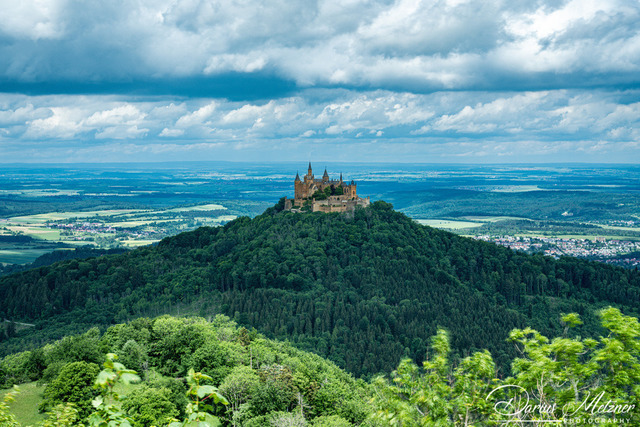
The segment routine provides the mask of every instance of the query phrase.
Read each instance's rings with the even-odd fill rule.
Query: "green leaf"
[[[140,377],[134,373],[124,372],[126,373],[122,373],[121,378],[121,379],[125,384],[136,383],[140,381]]]
[[[197,395],[199,398],[203,398],[206,396],[213,394],[217,392],[217,388],[213,386],[208,385],[204,385],[199,387],[197,391]]]
[[[92,405],[96,408],[103,404],[103,400],[102,396],[98,396],[92,400]]]

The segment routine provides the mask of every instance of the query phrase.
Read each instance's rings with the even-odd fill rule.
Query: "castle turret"
[[[326,169],[326,166],[325,168],[322,180],[324,181],[322,182],[327,182],[329,181],[329,177],[328,173]]]
[[[295,182],[300,182],[301,180],[299,176],[299,173],[297,172],[295,180]]]
[[[312,176],[312,169],[311,164],[309,161],[308,170],[308,175],[309,177]]]

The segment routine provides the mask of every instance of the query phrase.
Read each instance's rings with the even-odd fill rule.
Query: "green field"
[[[0,263],[11,264],[23,264],[30,263],[40,256],[52,251],[52,249],[25,249],[18,248],[14,249],[0,249]]]
[[[489,222],[497,222],[505,220],[531,220],[527,218],[507,216],[463,216],[462,219],[470,221]]]
[[[15,400],[9,404],[11,413],[15,416],[18,422],[23,426],[34,426],[42,422],[45,418],[45,414],[39,412],[37,408],[42,399],[42,394],[46,385],[39,385],[35,382],[18,385],[19,393],[15,396]],[[126,384],[118,383],[114,389],[117,393],[126,395],[135,389],[140,387],[140,384]],[[13,389],[0,390],[0,399],[8,392],[13,391]],[[116,406],[120,406],[120,402],[115,402]],[[0,427],[5,426],[0,423]]]
[[[133,248],[154,243],[165,237],[203,225],[214,226],[235,219],[237,215],[206,216],[216,211],[228,210],[224,205],[210,203],[201,205],[177,207],[166,209],[113,209],[82,211],[55,212],[11,217],[2,221],[3,226],[0,233],[4,235],[21,235],[28,236],[38,241],[56,246],[64,245],[79,246],[89,245],[101,248],[108,248],[120,245]],[[32,243],[17,242],[0,247],[0,264],[24,264],[32,262],[39,256],[52,250]],[[46,225],[55,223],[59,228]]]
[[[44,386],[38,386],[36,382],[31,383],[21,384],[19,387],[20,392],[15,398],[14,402],[10,403],[10,410],[16,417],[17,421],[21,423],[24,426],[32,426],[44,421],[44,414],[39,413],[36,406],[40,403]],[[8,392],[12,390],[0,390],[0,395],[4,396]]]
[[[640,227],[633,227],[615,226],[596,224],[592,224],[600,227],[600,228],[612,230],[631,231],[640,231]]]
[[[0,190],[0,195],[16,195],[26,197],[40,197],[63,196],[76,196],[80,194],[79,190],[75,190],[67,189],[69,190],[53,189],[42,189],[34,190],[23,189],[19,190]]]
[[[483,226],[483,222],[459,221],[455,220],[433,219],[418,219],[415,221],[420,224],[425,225],[436,228],[456,230],[472,228]]]
[[[519,192],[542,191],[549,191],[539,187],[536,185],[507,185],[509,186],[504,186],[492,189],[491,191],[494,192],[512,193]]]
[[[12,232],[29,236],[33,237],[34,239],[47,240],[55,241],[60,240],[61,235],[60,230],[55,229],[51,229],[39,226],[9,226],[8,229]]]
[[[208,204],[204,205],[199,205],[188,207],[183,207],[168,209],[162,212],[180,212],[203,211],[226,210],[227,208],[221,205],[217,204]]]
[[[129,240],[122,240],[121,243],[128,247],[133,248],[152,244],[158,242],[158,240],[143,240],[131,239]]]
[[[132,209],[113,209],[109,210],[86,211],[64,212],[53,212],[49,213],[14,217],[8,220],[13,223],[36,224],[42,224],[47,222],[65,220],[73,218],[107,217],[136,213],[141,212],[145,212],[144,210]]]

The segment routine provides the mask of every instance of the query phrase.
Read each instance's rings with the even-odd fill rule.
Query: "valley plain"
[[[253,217],[285,195],[291,196],[293,176],[305,163],[270,163],[188,162],[190,163],[35,165],[4,165],[0,174],[0,263],[6,273],[53,251],[72,251],[80,246],[100,249],[133,248],[155,243],[165,237],[200,227],[221,225],[240,216]],[[640,244],[640,167],[620,165],[436,165],[330,163],[326,166],[333,175],[344,171],[346,179],[355,179],[360,194],[392,203],[395,208],[423,224],[530,252],[542,252],[553,256],[570,255],[605,261],[634,268],[640,261],[635,254]]]

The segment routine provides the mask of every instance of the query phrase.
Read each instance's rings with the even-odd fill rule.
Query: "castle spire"
[[[308,170],[308,176],[312,176],[312,169],[311,164],[309,161]]]
[[[299,176],[299,174],[297,171],[295,179],[296,182],[302,181],[301,180]]]
[[[327,172],[326,167],[325,168],[323,176],[323,181],[327,181],[329,180],[329,176]]]

